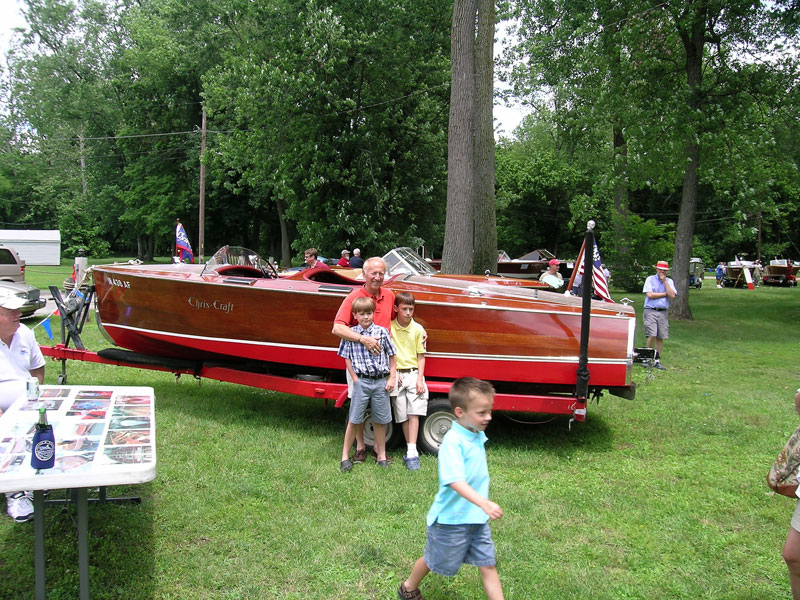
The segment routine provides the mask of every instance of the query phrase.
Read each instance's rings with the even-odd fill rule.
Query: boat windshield
[[[246,248],[237,246],[224,246],[217,251],[204,267],[201,275],[209,275],[213,274],[222,275],[238,275],[248,277],[273,278],[277,277],[277,271],[274,265],[269,261],[265,260],[256,252]]]
[[[383,256],[383,260],[387,263],[388,271],[387,275],[394,276],[401,274],[424,275],[431,275],[438,272],[431,266],[416,252],[410,248],[406,247],[400,247],[392,250]]]

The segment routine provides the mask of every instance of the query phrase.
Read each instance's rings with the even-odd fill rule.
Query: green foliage
[[[637,215],[630,215],[622,225],[622,236],[616,239],[612,230],[604,232],[599,242],[601,255],[613,273],[614,285],[623,289],[627,292],[640,292],[647,276],[653,273],[653,265],[660,260],[670,260],[674,243],[674,228],[669,225],[661,225],[652,219],[643,219]]]

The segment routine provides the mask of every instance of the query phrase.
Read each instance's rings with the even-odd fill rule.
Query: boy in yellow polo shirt
[[[397,383],[392,396],[396,422],[400,423],[407,443],[407,452],[403,459],[409,471],[420,470],[420,462],[416,444],[419,427],[419,417],[427,414],[428,393],[424,378],[426,333],[424,328],[413,319],[415,299],[412,293],[400,292],[395,295],[396,318],[391,323],[391,333],[397,351],[396,360]]]

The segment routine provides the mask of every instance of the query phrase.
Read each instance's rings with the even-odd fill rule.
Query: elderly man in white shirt
[[[21,314],[19,308],[25,303],[24,299],[12,294],[0,292],[0,366],[0,417],[16,400],[25,395],[27,380],[31,377],[36,377],[41,385],[44,381],[45,360],[31,330],[20,324]],[[29,494],[25,492],[6,493],[8,515],[17,522],[26,522],[33,518],[33,506]]]

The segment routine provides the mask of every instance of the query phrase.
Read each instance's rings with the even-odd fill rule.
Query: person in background
[[[661,370],[665,369],[660,360],[663,340],[668,338],[669,328],[668,314],[671,300],[677,295],[676,287],[672,279],[666,276],[669,266],[667,261],[658,261],[654,267],[657,273],[648,277],[645,281],[643,291],[646,296],[644,304],[644,311],[643,318],[645,335],[647,339],[646,346],[655,349],[654,367]]]
[[[715,272],[716,280],[716,284],[717,288],[723,288],[724,270],[724,266],[722,262],[719,262],[716,268]]]
[[[350,261],[349,259],[350,253],[347,249],[343,249],[341,253],[341,257],[337,263],[338,266],[343,267],[350,267]]]
[[[0,417],[18,399],[25,396],[27,380],[32,377],[36,378],[41,385],[44,381],[45,361],[32,330],[20,324],[21,314],[19,308],[25,303],[24,299],[10,293],[0,292],[0,353],[3,357],[0,361]],[[6,493],[7,513],[16,522],[22,523],[32,519],[34,511],[30,492],[13,492]]]
[[[355,248],[349,262],[349,266],[352,268],[363,268],[364,264],[364,260],[361,257],[360,252],[361,252],[359,248]]]
[[[563,287],[564,283],[562,275],[558,271],[560,261],[557,259],[551,259],[548,264],[548,269],[540,275],[539,280],[554,289],[559,290]]]
[[[601,263],[601,267],[607,283],[611,282],[610,281],[610,272],[606,265]]]
[[[782,556],[788,568],[791,589],[793,600],[800,600],[800,501],[797,501],[791,521],[789,530],[782,553]],[[794,407],[796,412],[800,415],[800,389],[798,389],[794,397]]]
[[[503,600],[503,593],[496,566],[495,550],[488,521],[502,518],[503,512],[499,505],[489,500],[489,474],[485,448],[487,438],[484,432],[490,422],[495,390],[489,382],[465,376],[454,381],[449,391],[450,404],[457,419],[443,437],[438,456],[439,470],[439,489],[427,514],[427,540],[424,555],[415,562],[409,576],[400,584],[397,595],[400,600],[421,600],[420,584],[430,571],[445,576],[454,576],[464,563],[474,565],[479,569],[484,589],[489,600]]]
[[[319,260],[318,259],[318,251],[314,248],[310,248],[306,250],[305,249],[304,254],[305,268],[308,269],[320,267],[329,268],[326,264]]]

